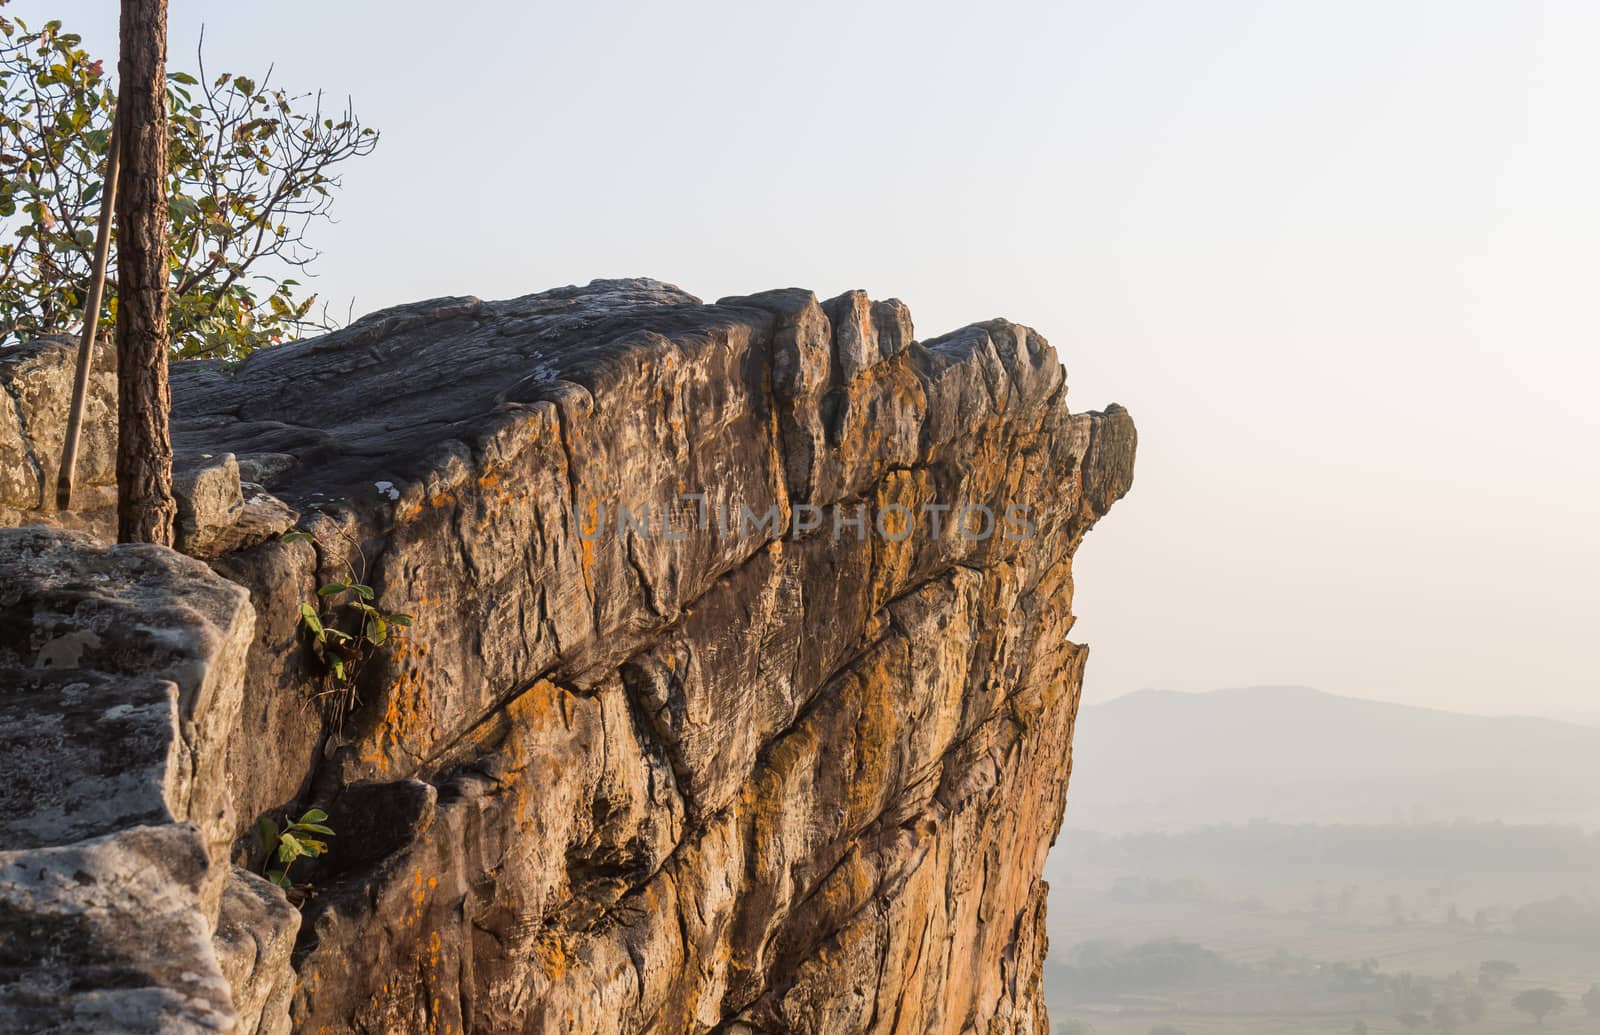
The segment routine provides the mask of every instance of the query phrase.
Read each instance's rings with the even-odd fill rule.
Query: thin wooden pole
[[[75,482],[75,466],[79,446],[89,378],[103,298],[120,167],[120,151],[114,113],[107,166],[102,191],[102,202],[83,328],[77,358],[76,372],[61,463],[59,468],[56,498],[57,510],[70,509]]]

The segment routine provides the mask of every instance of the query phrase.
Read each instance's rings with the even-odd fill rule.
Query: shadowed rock
[[[236,825],[225,748],[237,725],[253,617],[245,592],[196,561],[155,546],[103,546],[81,533],[31,525],[0,532],[0,819],[0,1011],[0,1030],[51,1032],[229,1032],[235,1030],[236,1009],[211,935],[219,913],[229,913],[228,856]],[[262,966],[281,987],[275,1015],[286,1018],[288,957],[299,919],[273,888],[282,909],[258,916],[261,935],[275,950],[235,968],[241,978]]]

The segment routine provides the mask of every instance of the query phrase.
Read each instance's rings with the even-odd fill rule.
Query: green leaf
[[[280,538],[282,542],[314,542],[314,537],[310,532],[303,530],[292,530],[283,533]]]
[[[167,75],[169,80],[190,86],[197,85],[199,81],[193,76],[189,74],[181,72],[171,72]]]
[[[318,596],[325,597],[341,593],[351,588],[342,583],[334,582],[320,587],[317,591]]]
[[[301,622],[315,635],[319,637],[324,636],[325,630],[316,610],[309,603],[301,602],[300,607]]]
[[[388,617],[389,623],[404,627],[408,627],[412,625],[414,619],[412,615],[405,613],[391,613]]]
[[[331,668],[335,677],[342,682],[347,680],[345,667],[342,659],[334,658],[331,662]]]
[[[304,812],[298,822],[303,823],[319,823],[328,820],[328,814],[322,809],[313,807]]]
[[[269,853],[276,847],[279,831],[276,822],[269,817],[262,817],[257,824],[257,833],[264,847]]]
[[[267,875],[270,882],[279,887],[286,890],[292,886],[287,877],[286,869],[278,869],[269,871]]]
[[[316,823],[308,823],[302,822],[295,824],[295,829],[302,830],[326,836],[336,836],[334,831],[327,826]]]

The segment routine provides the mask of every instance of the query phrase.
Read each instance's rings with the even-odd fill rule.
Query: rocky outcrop
[[[0,349],[0,528],[44,521],[115,537],[115,508],[116,408],[115,350],[103,344],[95,349],[88,382],[72,510],[56,510],[56,488],[75,375],[77,341],[66,337],[51,337]]]
[[[192,560],[154,546],[100,546],[83,534],[35,526],[0,533],[0,755],[0,975],[0,1028],[10,1031],[228,1032],[235,1024],[229,984],[220,969],[211,933],[226,900],[230,847],[237,827],[224,768],[226,744],[237,728],[245,662],[254,618],[244,591]],[[297,916],[275,918],[286,934],[278,968],[285,969]]]
[[[1061,820],[1084,649],[1069,642],[1073,550],[1131,481],[1134,429],[1123,410],[1070,414],[1056,354],[1034,331],[998,320],[918,343],[906,307],[853,293],[825,302],[796,289],[706,304],[655,281],[611,281],[500,302],[452,298],[386,311],[324,338],[259,353],[235,368],[201,363],[174,368],[175,442],[190,458],[210,454],[191,490],[190,547],[250,594],[255,616],[237,721],[212,761],[235,813],[235,862],[255,860],[254,819],[317,805],[330,813],[334,850],[295,872],[314,886],[297,943],[291,1023],[310,1032],[1042,1032],[1043,858]],[[300,605],[353,573],[374,588],[377,605],[416,622],[365,661],[348,689],[322,671],[296,630]],[[226,968],[246,1030],[274,1031],[284,970]],[[294,515],[317,542],[284,542],[270,533]],[[224,900],[217,944],[241,944]]]
[[[0,349],[0,528],[39,523],[89,531],[104,538],[115,538],[116,387],[114,350],[103,344],[96,347],[91,364],[73,497],[69,510],[58,509],[56,495],[73,385],[78,344],[73,338],[50,337]],[[174,490],[178,504],[176,547],[186,554],[209,559],[263,541],[291,527],[299,516],[246,475],[260,475],[257,466],[241,470],[232,454],[182,453],[175,459]]]
[[[221,971],[228,984],[236,1017],[233,1031],[239,1035],[286,1035],[291,1030],[289,1007],[296,980],[290,961],[301,917],[277,887],[251,871],[236,867],[229,870],[213,944]]]

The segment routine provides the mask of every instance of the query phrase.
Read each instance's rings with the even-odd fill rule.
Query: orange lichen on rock
[[[311,557],[227,559],[265,604],[237,738],[239,802],[252,817],[314,787],[341,832],[302,939],[294,1024],[349,1035],[459,1032],[876,1035],[1040,1035],[1044,954],[1042,860],[1061,822],[1085,650],[1071,643],[1072,551],[1131,483],[1135,432],[1126,412],[1069,413],[1064,372],[1042,337],[998,320],[918,343],[904,305],[853,292],[826,301],[794,288],[707,305],[656,282],[620,280],[498,303],[453,298],[352,326],[347,337],[243,366],[229,383],[206,379],[178,411],[219,448],[250,452],[248,436],[269,425],[300,463],[289,483],[362,545],[386,606],[407,600],[419,621],[367,667],[347,734],[299,717],[300,655],[271,621],[315,589]],[[385,387],[364,410],[302,406],[277,378],[341,385],[379,375]],[[707,522],[661,523],[683,493],[704,493]],[[619,506],[651,509],[653,528],[618,530]],[[777,515],[775,527],[740,527],[740,512]],[[1013,504],[1032,515],[1026,535],[1005,523]],[[838,524],[862,514],[860,535]]]

